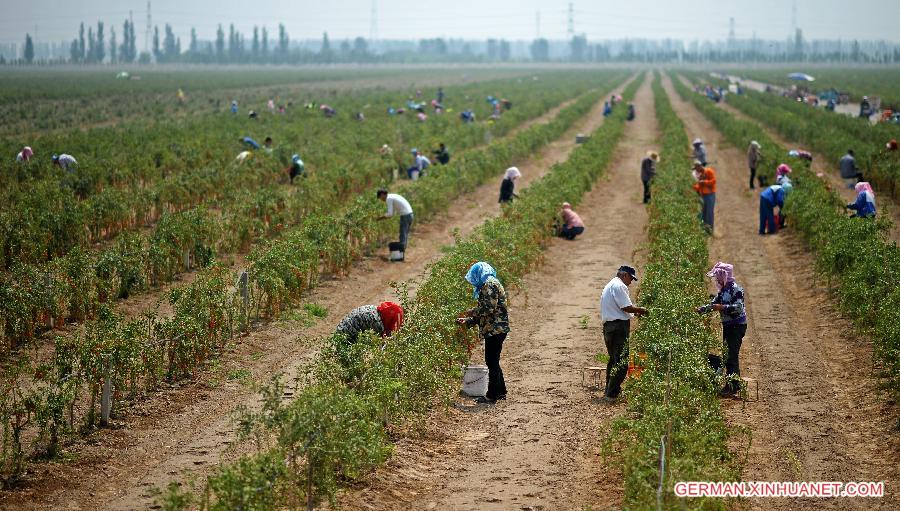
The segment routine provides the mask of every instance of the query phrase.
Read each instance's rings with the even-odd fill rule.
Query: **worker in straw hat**
[[[641,178],[643,185],[643,203],[646,204],[650,202],[651,194],[651,183],[656,174],[656,165],[660,160],[659,154],[653,151],[648,151],[647,155],[641,162]]]

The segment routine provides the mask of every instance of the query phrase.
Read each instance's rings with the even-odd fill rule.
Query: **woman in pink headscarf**
[[[713,311],[719,312],[723,328],[726,375],[734,375],[738,379],[730,379],[720,391],[720,396],[726,397],[735,395],[740,388],[739,352],[747,327],[747,320],[744,302],[744,293],[742,287],[735,282],[732,265],[724,262],[719,262],[706,274],[715,281],[718,293],[710,303],[697,309],[698,313],[704,314]]]
[[[793,170],[786,164],[782,163],[777,167],[776,172],[776,184],[782,185],[786,182],[790,183],[790,179],[788,176]]]
[[[856,202],[845,205],[847,209],[856,210],[852,217],[867,218],[875,218],[876,212],[875,195],[870,183],[864,181],[856,184],[855,189],[857,195]]]
[[[25,146],[22,151],[19,152],[16,157],[16,161],[21,163],[25,163],[30,161],[33,156],[33,151],[31,147]]]
[[[558,235],[568,240],[574,240],[576,236],[581,235],[584,231],[584,224],[581,218],[577,213],[573,211],[570,203],[564,201],[560,214],[564,223],[558,228]]]

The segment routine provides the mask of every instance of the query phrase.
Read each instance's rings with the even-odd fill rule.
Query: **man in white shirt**
[[[600,309],[604,338],[609,358],[606,374],[606,385],[603,400],[609,403],[614,402],[621,390],[621,386],[627,374],[628,360],[628,340],[630,332],[630,321],[632,314],[643,315],[648,313],[647,309],[634,305],[629,297],[628,287],[632,282],[637,280],[636,272],[633,267],[623,265],[618,269],[617,274],[603,289],[600,300]]]
[[[412,207],[406,199],[399,194],[389,193],[386,189],[382,188],[377,191],[377,195],[378,199],[386,202],[387,208],[386,214],[381,219],[386,219],[390,218],[396,214],[400,217],[399,237],[399,241],[401,245],[401,252],[404,253],[407,245],[409,233],[414,216]]]

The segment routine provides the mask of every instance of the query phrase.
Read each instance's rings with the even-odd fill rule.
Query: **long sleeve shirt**
[[[694,158],[699,161],[705,166],[707,162],[707,153],[705,148],[702,144],[698,146],[695,146],[694,151]]]
[[[708,195],[716,193],[716,175],[714,170],[710,167],[706,167],[699,176],[697,181],[694,185],[694,189],[701,195]]]
[[[760,196],[772,204],[777,206],[781,209],[784,205],[784,196],[785,196],[783,187],[780,185],[772,185],[764,190]]]
[[[584,224],[581,218],[577,213],[570,209],[562,209],[562,217],[566,226],[570,228],[580,227],[584,227]]]
[[[513,180],[509,179],[504,179],[501,184],[499,202],[508,202],[512,201],[515,195],[514,190],[514,184]]]
[[[855,202],[847,205],[847,208],[856,211],[858,217],[864,217],[875,216],[876,212],[876,209],[874,204],[868,200],[866,192],[860,192],[857,197]]]
[[[641,165],[641,180],[645,182],[650,181],[656,174],[655,161],[648,157],[642,160]]]
[[[747,159],[748,163],[748,167],[752,169],[757,169],[759,162],[761,156],[759,150],[752,146],[748,151]]]
[[[380,336],[384,331],[384,326],[379,314],[375,305],[365,305],[354,309],[346,316],[341,321],[336,328],[335,332],[339,334],[344,334],[350,343],[354,343],[362,332],[372,331]]]
[[[483,338],[510,332],[507,304],[507,296],[505,290],[499,280],[494,277],[489,277],[479,292],[476,306],[468,311],[467,325],[472,326],[478,325]]]
[[[744,290],[735,282],[730,282],[717,294],[713,300],[707,307],[717,304],[723,305],[724,309],[720,312],[720,316],[723,326],[728,326],[746,324],[747,320],[744,301]]]
[[[856,166],[855,158],[849,154],[845,154],[840,160],[839,164],[841,177],[848,179],[856,177],[858,173],[858,170]]]

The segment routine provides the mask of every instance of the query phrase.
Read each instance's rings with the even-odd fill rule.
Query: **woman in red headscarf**
[[[395,302],[385,301],[378,305],[365,305],[354,309],[337,324],[335,332],[344,336],[348,344],[354,344],[361,333],[367,331],[372,331],[383,337],[390,336],[402,326],[404,312],[401,306]]]

